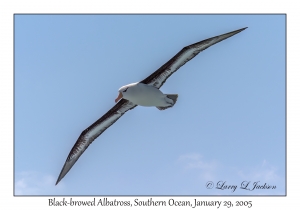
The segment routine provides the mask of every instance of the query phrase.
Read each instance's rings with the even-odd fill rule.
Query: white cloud
[[[185,170],[192,170],[194,169],[199,171],[200,175],[201,178],[205,180],[211,180],[215,178],[215,173],[218,167],[218,165],[216,161],[204,161],[202,156],[199,154],[193,153],[191,154],[181,155],[178,160],[179,160],[180,164],[181,162],[184,166]]]
[[[285,177],[279,176],[285,172],[283,170],[280,174],[278,167],[271,165],[267,160],[263,160],[255,165],[250,165],[234,166],[226,165],[222,164],[222,161],[214,160],[205,160],[205,158],[199,154],[194,153],[182,155],[178,158],[178,162],[182,165],[185,173],[191,173],[198,178],[196,182],[202,186],[204,181],[211,181],[215,184],[220,181],[225,182],[226,185],[236,185],[239,189],[242,182],[246,181],[251,183],[251,187],[254,182],[258,182],[260,186],[265,184],[272,186],[276,186],[276,189],[272,190],[255,190],[251,191],[238,189],[235,192],[236,195],[241,194],[270,195],[274,195],[278,194],[283,195],[285,190]],[[217,193],[223,193],[228,194],[227,190],[223,191],[218,190]],[[206,189],[202,192],[207,193]]]
[[[255,167],[251,167],[250,169],[244,170],[239,169],[238,172],[238,176],[242,178],[243,179],[254,180],[269,181],[267,182],[277,181],[281,178],[279,176],[277,173],[278,169],[276,167],[272,166],[265,160],[263,160],[262,163]]]
[[[284,176],[280,176],[279,169],[271,164],[268,161],[264,160],[256,166],[247,168],[239,169],[237,169],[237,179],[250,182],[252,187],[255,182],[259,183],[258,184],[258,185],[262,185],[267,184],[265,185],[276,187],[275,189],[271,190],[254,190],[252,194],[261,195],[284,195],[285,193],[286,186],[285,185],[285,178]],[[284,174],[284,171],[282,171],[281,175],[282,174]],[[286,170],[284,168],[282,170]]]
[[[58,192],[60,192],[63,187],[62,185],[58,186],[55,186],[55,178],[51,175],[47,175],[32,171],[28,171],[24,172],[18,173],[15,176],[15,195],[45,195],[58,194]]]

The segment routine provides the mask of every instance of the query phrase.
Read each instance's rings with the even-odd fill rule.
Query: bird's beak
[[[115,100],[116,104],[123,96],[121,92],[120,92],[118,96]]]

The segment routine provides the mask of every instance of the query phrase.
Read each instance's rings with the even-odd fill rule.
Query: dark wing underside
[[[75,144],[71,150],[64,165],[58,178],[56,184],[56,186],[59,182],[68,172],[91,143],[109,127],[120,118],[123,114],[129,110],[130,110],[137,106],[125,99],[121,99],[119,102],[104,115],[90,126],[82,132]]]
[[[193,58],[200,52],[215,44],[236,34],[246,29],[247,27],[241,29],[224,34],[207,39],[193,44],[185,47],[166,63],[153,73],[149,76],[140,82],[146,84],[151,85],[157,88],[160,88],[168,78],[182,66],[187,62]]]

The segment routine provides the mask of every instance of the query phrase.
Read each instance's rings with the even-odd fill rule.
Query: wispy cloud
[[[215,173],[218,167],[218,163],[215,161],[205,161],[203,157],[199,154],[193,153],[192,154],[188,154],[182,155],[179,157],[178,161],[183,164],[185,169],[187,170],[191,170],[194,169],[199,171],[200,175],[200,177],[206,180],[211,180],[215,178]]]
[[[254,166],[247,168],[238,168],[236,169],[237,179],[238,179],[251,182],[251,185],[256,182],[260,185],[264,185],[264,184],[277,187],[273,190],[255,190],[254,193],[258,195],[284,195],[285,193],[286,186],[285,185],[285,181],[284,172],[283,170],[280,174],[278,167],[275,166],[270,164],[267,160],[262,160],[262,161],[255,166]]]
[[[237,170],[238,176],[244,179],[259,180],[271,182],[272,181],[278,181],[280,178],[278,174],[277,173],[278,170],[277,167],[271,165],[265,160],[264,159],[261,163],[256,166],[252,167],[248,169],[239,169]]]
[[[271,164],[266,160],[262,160],[255,165],[245,167],[244,165],[240,166],[224,165],[222,161],[214,160],[207,160],[201,155],[197,153],[188,154],[182,155],[178,158],[178,161],[181,165],[182,169],[186,172],[192,172],[198,178],[195,180],[201,187],[203,184],[203,182],[212,181],[215,185],[219,182],[223,183],[227,185],[236,185],[240,189],[235,191],[236,195],[239,194],[272,195],[285,195],[285,177],[281,175],[284,174],[284,171],[279,171],[278,167]],[[251,191],[245,190],[240,190],[241,183],[245,181],[250,182],[251,187],[255,181],[261,185],[265,184],[272,186],[276,186],[276,189],[272,190],[255,190]],[[206,189],[202,192],[207,193],[213,192],[216,193],[232,194],[231,191],[222,190],[208,191]]]
[[[27,172],[22,172],[15,175],[15,195],[51,195],[58,194],[63,189],[63,185],[57,186],[55,186],[55,179],[52,175],[42,174],[37,172],[31,171],[25,171]]]

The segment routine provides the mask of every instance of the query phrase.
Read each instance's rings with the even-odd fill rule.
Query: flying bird
[[[90,144],[109,127],[119,119],[123,114],[139,105],[141,106],[156,107],[160,110],[164,110],[174,106],[177,100],[178,96],[177,94],[163,94],[159,89],[171,75],[177,71],[182,66],[197,55],[197,54],[211,46],[240,32],[246,29],[247,27],[204,40],[185,47],[161,67],[142,81],[126,85],[119,89],[119,94],[115,100],[117,104],[110,109],[107,113],[82,132],[69,154],[61,171],[57,180],[56,185],[60,182],[62,178],[66,175]]]

